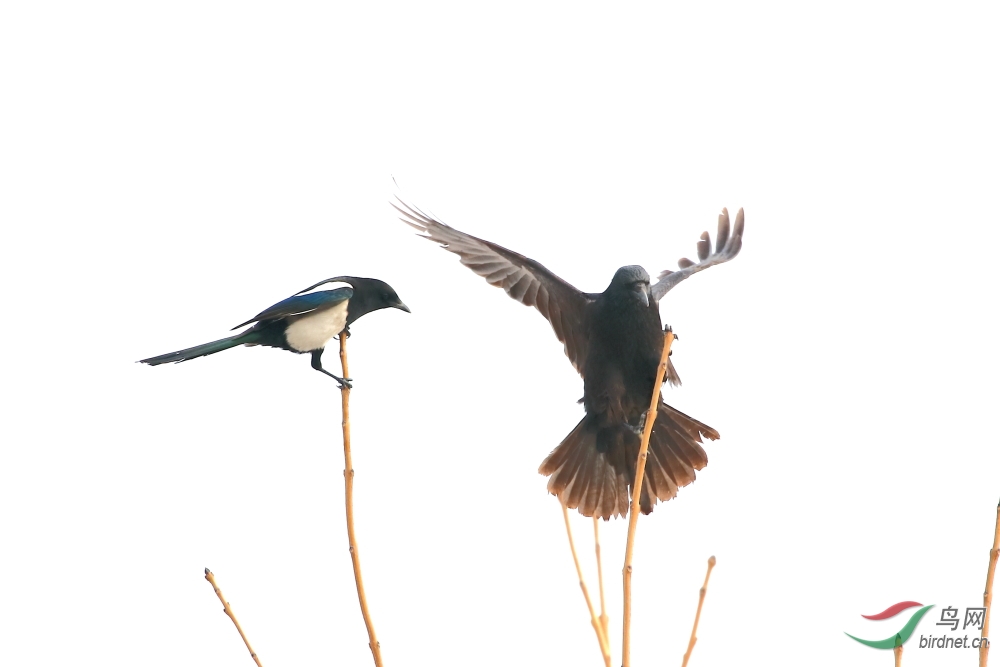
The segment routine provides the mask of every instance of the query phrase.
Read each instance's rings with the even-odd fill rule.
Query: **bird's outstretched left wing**
[[[724,208],[720,214],[715,253],[711,252],[711,244],[708,232],[703,232],[697,245],[699,261],[696,263],[684,257],[678,262],[680,269],[675,271],[665,270],[659,274],[657,283],[652,286],[651,293],[654,300],[658,301],[671,289],[683,280],[697,272],[733,259],[739,252],[742,246],[742,239],[744,228],[744,213],[742,207],[739,211],[730,235],[730,223],[728,211]]]
[[[424,238],[440,243],[443,248],[458,255],[461,262],[494,286],[501,287],[513,298],[525,305],[535,307],[550,323],[557,337],[564,345],[565,352],[578,372],[583,373],[588,351],[585,322],[588,315],[588,304],[593,301],[593,297],[580,291],[554,274],[536,261],[495,244],[464,233],[443,223],[396,198],[401,206],[392,205],[402,216],[402,221],[419,230]]]
[[[341,287],[336,289],[292,296],[271,306],[249,320],[233,328],[234,330],[255,322],[262,322],[310,312],[345,301],[353,295],[353,289],[349,287]],[[315,286],[303,291],[311,290]]]

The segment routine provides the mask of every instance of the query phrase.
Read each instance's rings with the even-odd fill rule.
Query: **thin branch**
[[[692,653],[697,640],[696,634],[704,601],[711,572],[716,564],[716,560],[715,556],[711,556],[708,561],[708,565],[705,579],[702,587],[699,592],[699,600],[695,618],[689,642],[688,648],[683,658],[682,667],[686,667]]]
[[[576,552],[570,524],[568,511],[565,505],[560,502],[562,509],[568,539],[579,582],[591,619],[592,625],[595,631],[606,667],[610,667],[611,663],[610,651],[607,636],[595,611],[585,583],[581,567]]]
[[[230,604],[227,602],[215,581],[214,574],[207,568],[205,568],[205,578],[212,586],[219,599],[224,604],[224,612],[228,615],[238,631],[246,646],[251,656],[258,667],[262,667],[261,662],[251,646],[247,638],[238,621],[232,611]]]
[[[601,549],[599,537],[599,517],[595,515],[593,518],[594,526],[594,535],[596,562],[599,582],[600,606],[601,613],[599,618],[606,638],[609,637],[608,626],[608,617],[606,613],[602,566],[601,557]]]
[[[895,661],[895,667],[901,667],[901,662],[903,650],[902,644],[898,644],[900,645],[895,646],[893,650]]]
[[[990,555],[986,585],[984,592],[984,605],[985,609],[984,620],[981,634],[982,640],[979,651],[979,667],[987,667],[989,648],[989,626],[991,610],[992,590],[997,563],[1000,558],[1000,504],[998,504],[994,539]]]
[[[369,644],[376,667],[383,667],[380,647],[371,618],[365,594],[354,526],[353,503],[353,490],[354,472],[351,454],[349,407],[350,388],[342,385],[342,420],[345,466],[345,502],[349,545],[360,606],[369,637]],[[349,377],[346,347],[347,334],[343,331],[340,336],[340,356],[343,377]]]
[[[638,515],[636,511],[639,507],[640,497],[643,481],[649,440],[657,412],[661,386],[665,373],[674,336],[673,332],[668,329],[666,333],[663,348],[648,412],[646,414],[645,424],[638,457],[629,512],[629,523],[623,577],[624,600],[623,609],[623,622],[622,667],[630,667],[631,586],[633,547]]]

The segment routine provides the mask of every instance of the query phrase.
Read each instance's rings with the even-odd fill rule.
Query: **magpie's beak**
[[[411,313],[410,309],[403,303],[400,300],[398,303],[392,306],[393,307],[404,311],[408,313]]]

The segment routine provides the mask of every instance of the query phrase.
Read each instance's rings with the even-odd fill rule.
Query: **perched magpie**
[[[337,380],[342,388],[351,386],[351,378],[339,378],[322,367],[321,358],[327,343],[335,336],[342,333],[350,334],[348,327],[363,315],[384,308],[397,308],[406,312],[411,312],[387,283],[376,279],[341,276],[322,281],[270,307],[233,329],[256,323],[252,328],[234,336],[183,350],[141,360],[144,364],[155,365],[171,362],[181,362],[219,352],[240,345],[262,345],[284,349],[296,353],[311,353],[313,368]],[[347,283],[351,287],[340,287],[313,292],[316,288],[329,283]]]
[[[459,257],[462,263],[524,305],[533,306],[550,322],[569,359],[584,380],[585,417],[540,465],[539,472],[550,477],[546,488],[566,506],[588,516],[613,517],[627,514],[645,416],[651,398],[664,339],[658,302],[673,287],[694,273],[734,258],[741,249],[744,226],[743,210],[739,211],[731,234],[728,211],[721,211],[714,254],[707,231],[698,243],[698,263],[681,258],[678,271],[663,271],[651,287],[648,273],[640,266],[620,267],[604,293],[583,293],[533,260],[488,241],[468,235],[399,200],[402,220]],[[719,439],[719,432],[665,404],[661,397],[648,448],[647,465],[639,504],[642,513],[651,513],[655,502],[668,500],[695,478],[695,471],[707,466],[707,456],[700,444],[702,438]],[[666,377],[673,384],[681,384],[671,362]]]

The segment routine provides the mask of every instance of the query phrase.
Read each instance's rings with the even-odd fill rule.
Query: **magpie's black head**
[[[402,302],[392,287],[383,281],[377,279],[353,277],[341,277],[337,280],[350,284],[354,290],[354,295],[351,300],[352,304],[363,305],[365,313],[385,308],[396,308],[409,313],[410,309]],[[358,312],[355,307],[349,305],[349,312],[353,311]]]
[[[645,307],[649,307],[650,283],[650,276],[643,267],[636,265],[622,267],[617,271],[608,289],[627,294]]]

